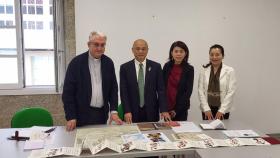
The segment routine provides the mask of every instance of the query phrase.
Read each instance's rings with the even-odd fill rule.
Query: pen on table
[[[50,133],[56,129],[56,127],[53,127],[49,129],[45,131],[43,132],[45,133]]]

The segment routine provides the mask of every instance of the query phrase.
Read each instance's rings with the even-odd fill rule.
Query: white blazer
[[[218,111],[224,114],[231,111],[232,107],[233,97],[236,90],[236,79],[235,72],[233,68],[223,64],[222,67],[220,74],[219,83],[220,81],[220,92],[221,106]],[[210,74],[211,70],[211,66],[210,66],[206,68],[203,68],[201,72],[200,72],[198,84],[198,95],[200,103],[200,107],[203,112],[211,110],[208,103],[207,94]]]

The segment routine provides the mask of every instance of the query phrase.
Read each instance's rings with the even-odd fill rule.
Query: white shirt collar
[[[101,60],[101,58],[97,59],[92,56],[89,50],[89,59],[93,61],[94,62],[100,62]]]
[[[146,57],[145,59],[142,63],[145,68],[146,65]],[[134,60],[135,64],[138,65],[141,63],[135,59]]]

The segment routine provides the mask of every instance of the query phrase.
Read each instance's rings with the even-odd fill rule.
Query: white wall
[[[148,58],[155,60],[163,64],[167,60],[169,48],[172,42],[177,40],[181,40],[186,42],[190,50],[190,62],[195,68],[195,77],[194,90],[191,99],[191,107],[189,120],[200,120],[201,116],[197,94],[197,83],[198,75],[202,64],[208,63],[208,50],[210,46],[216,43],[223,45],[225,49],[225,57],[224,62],[228,65],[232,66],[236,69],[238,80],[238,88],[234,100],[235,111],[231,112],[231,119],[238,119],[257,128],[261,129],[265,132],[280,132],[279,119],[280,107],[279,103],[280,93],[279,94],[280,84],[276,80],[280,78],[279,64],[280,56],[280,0],[274,0],[173,0],[89,0],[75,0],[76,43],[77,55],[87,50],[87,46],[88,34],[93,30],[98,30],[107,34],[108,38],[106,50],[106,54],[114,60],[116,69],[117,76],[119,76],[119,68],[120,64],[132,59],[131,47],[134,40],[138,38],[142,38],[147,40],[150,48]]]

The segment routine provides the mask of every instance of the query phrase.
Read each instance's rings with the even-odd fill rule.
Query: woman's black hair
[[[173,64],[174,62],[174,60],[172,56],[172,52],[175,47],[179,47],[184,50],[186,54],[181,64],[186,63],[188,63],[189,54],[189,50],[187,46],[184,42],[180,41],[176,41],[171,45],[169,53],[169,62],[170,60]]]
[[[209,52],[210,55],[211,50],[216,48],[220,50],[223,57],[224,57],[224,49],[221,45],[217,44],[214,44],[214,45],[210,47]],[[203,68],[206,68],[210,66],[211,64],[211,62],[207,63],[209,64],[203,65]]]

